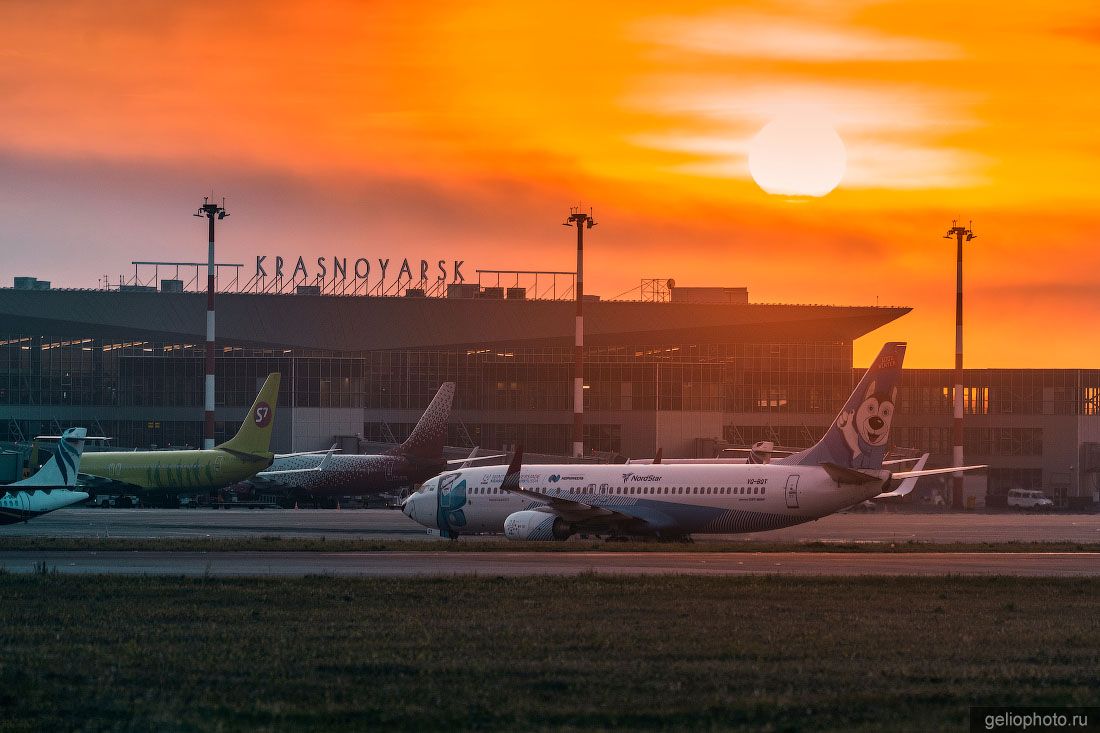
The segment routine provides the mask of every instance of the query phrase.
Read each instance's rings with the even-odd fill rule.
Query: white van
[[[1029,509],[1053,509],[1054,505],[1053,501],[1040,491],[1033,490],[1013,489],[1008,492],[1007,501],[1007,506],[1016,508]]]

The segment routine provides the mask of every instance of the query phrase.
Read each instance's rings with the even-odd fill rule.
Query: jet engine
[[[526,510],[513,513],[505,519],[504,528],[505,535],[508,539],[528,541],[565,540],[572,534],[573,530],[569,523],[557,515],[543,511],[531,510]]]

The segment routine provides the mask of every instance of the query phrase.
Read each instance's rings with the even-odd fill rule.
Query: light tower
[[[953,467],[964,466],[963,443],[964,430],[963,425],[964,406],[963,385],[963,250],[963,242],[972,240],[976,237],[971,228],[960,226],[955,219],[952,226],[944,236],[945,239],[955,238],[957,242],[956,334],[955,374],[953,399],[954,407],[953,434]],[[963,472],[952,473],[952,508],[963,509]]]
[[[574,421],[572,451],[573,457],[582,457],[584,452],[583,443],[583,234],[585,229],[590,229],[596,225],[591,208],[584,214],[579,206],[570,208],[570,214],[563,226],[576,227],[577,233],[577,258],[575,291],[576,305],[575,330],[574,414]]]
[[[221,205],[210,203],[210,197],[204,197],[204,203],[193,216],[209,218],[208,253],[208,274],[205,361],[203,449],[210,449],[214,447],[214,416],[215,402],[214,398],[215,332],[215,220],[223,219],[229,215],[224,206],[225,200],[223,196]]]

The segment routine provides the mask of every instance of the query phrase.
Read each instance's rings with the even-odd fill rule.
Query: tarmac
[[[568,576],[586,573],[617,575],[653,575],[662,574],[724,576],[766,575],[827,576],[940,576],[953,575],[976,576],[991,575],[1065,577],[1100,577],[1100,556],[1093,553],[722,553],[691,552],[388,552],[366,553],[245,552],[7,551],[0,553],[0,567],[11,573],[30,573],[44,570],[67,574],[298,577],[315,575],[380,577],[519,576]]]
[[[56,511],[23,524],[0,526],[0,536],[83,538],[255,538],[262,537],[394,540],[427,538],[426,529],[396,510],[180,509],[176,510],[75,508]],[[1100,542],[1100,514],[1033,514],[1016,512],[912,513],[884,511],[836,514],[811,522],[780,530],[732,535],[696,535],[696,543],[718,540],[753,540],[773,542],[913,542],[952,543],[1064,541],[1071,542]]]

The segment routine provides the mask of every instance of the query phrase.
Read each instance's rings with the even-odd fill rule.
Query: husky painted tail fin
[[[396,449],[395,453],[416,461],[431,463],[443,461],[443,448],[447,430],[447,426],[456,386],[454,382],[445,382],[441,386],[406,441]]]
[[[788,457],[772,461],[779,464],[816,465],[828,463],[847,468],[880,470],[888,444],[906,346],[905,342],[886,343],[845,404],[842,410],[820,441],[812,447]]]
[[[63,432],[52,458],[44,464],[40,470],[32,476],[16,483],[11,486],[51,488],[76,487],[77,475],[87,433],[86,428],[69,428]]]
[[[270,443],[281,378],[280,373],[269,373],[251,408],[234,437],[216,448],[247,456],[271,457]]]

